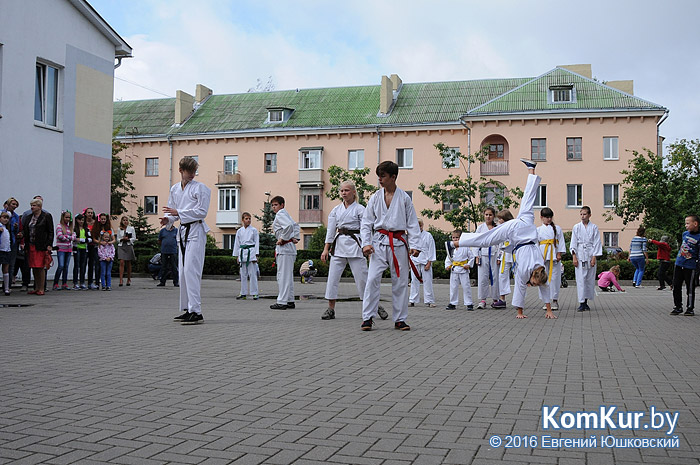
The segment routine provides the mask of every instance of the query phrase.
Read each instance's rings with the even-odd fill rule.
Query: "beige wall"
[[[656,147],[656,118],[610,118],[485,122],[471,121],[471,152],[478,151],[481,142],[496,134],[504,137],[508,145],[507,156],[510,162],[510,175],[492,177],[507,185],[524,187],[525,169],[517,159],[530,156],[530,138],[547,138],[547,161],[540,164],[537,170],[548,190],[548,204],[555,212],[555,222],[568,231],[578,220],[579,208],[566,208],[566,184],[583,184],[583,203],[591,207],[594,221],[602,231],[620,231],[620,246],[626,249],[633,234],[633,225],[622,231],[621,221],[603,222],[603,184],[616,184],[622,180],[621,170],[626,168],[631,155],[628,151]],[[239,210],[259,214],[266,199],[265,191],[286,197],[288,211],[296,220],[299,212],[299,151],[300,147],[323,146],[324,189],[330,186],[327,170],[333,164],[347,168],[348,150],[364,149],[365,165],[373,169],[377,163],[377,133],[369,130],[364,133],[341,133],[227,138],[173,141],[173,183],[178,181],[177,163],[183,156],[198,155],[200,166],[198,180],[212,188],[212,200],[207,221],[220,245],[224,234],[235,234],[235,228],[220,229],[216,227],[217,191],[217,172],[224,169],[224,155],[237,155],[241,181]],[[413,168],[400,170],[398,184],[402,189],[413,191],[414,204],[418,213],[425,208],[436,208],[435,204],[418,190],[418,183],[432,184],[446,178],[449,173],[463,173],[461,169],[444,169],[434,144],[440,142],[467,153],[467,131],[461,125],[450,128],[425,130],[395,130],[382,132],[380,161],[396,159],[396,148],[413,148]],[[139,203],[147,195],[159,195],[159,208],[167,203],[169,170],[169,147],[166,141],[131,144],[127,151],[133,158],[136,173],[133,180]],[[583,137],[583,161],[566,161],[566,137]],[[617,136],[619,140],[619,161],[603,161],[603,136]],[[145,160],[149,157],[159,157],[159,177],[145,177]],[[277,152],[277,173],[264,173],[264,155],[268,152]],[[338,203],[324,197],[322,201],[324,225],[331,209]],[[443,221],[428,220],[425,224],[448,230],[452,227]],[[479,166],[472,166],[472,175],[479,175]],[[368,182],[376,183],[376,177],[373,173],[368,176]],[[308,227],[302,233],[309,234],[314,231]],[[157,215],[153,215],[153,224],[157,224]]]
[[[101,143],[111,145],[111,139],[113,120],[112,112],[103,110],[113,105],[113,78],[114,77],[83,65],[79,64],[76,67],[76,87],[75,136]]]

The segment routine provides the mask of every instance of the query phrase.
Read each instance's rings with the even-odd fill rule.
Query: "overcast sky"
[[[514,77],[536,77],[561,64],[592,63],[594,77],[603,81],[633,78],[635,95],[670,109],[669,118],[661,125],[661,134],[669,141],[700,138],[700,93],[697,86],[700,73],[700,2],[693,0],[615,0],[578,2],[506,0],[472,1],[363,0],[359,1],[173,0],[87,0],[133,48],[134,58],[125,60],[115,73],[115,99],[127,100],[172,97],[177,89],[193,94],[197,82],[212,88],[215,94],[243,93],[271,76],[276,90],[378,84],[382,74],[398,74],[404,82],[422,82]]]

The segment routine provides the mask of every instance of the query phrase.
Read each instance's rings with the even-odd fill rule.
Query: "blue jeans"
[[[61,277],[62,277],[62,284],[65,285],[67,284],[68,274],[68,270],[71,257],[71,252],[63,252],[59,251],[57,254],[58,262],[57,269],[54,280],[54,285],[58,285]]]
[[[100,260],[101,278],[101,283],[103,288],[107,287],[111,287],[111,274],[114,261],[106,261]]]
[[[645,269],[646,263],[645,257],[644,256],[640,257],[636,257],[629,259],[635,268],[635,271],[633,279],[633,283],[637,286],[641,285],[642,280]]]
[[[77,284],[84,285],[85,283],[85,275],[88,255],[87,254],[87,249],[77,248],[74,256],[73,285],[79,285]]]

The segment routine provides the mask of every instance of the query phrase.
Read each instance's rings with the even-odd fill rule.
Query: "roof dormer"
[[[295,109],[284,107],[268,107],[267,110],[268,113],[267,116],[266,124],[279,124],[287,122]]]
[[[573,84],[569,84],[565,85],[556,85],[550,86],[548,91],[547,98],[549,104],[563,104],[576,103],[576,90]]]

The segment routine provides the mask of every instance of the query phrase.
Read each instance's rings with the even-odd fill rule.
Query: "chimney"
[[[391,81],[388,77],[384,75],[381,80],[380,103],[379,115],[387,115],[390,109],[393,102],[393,86]]]
[[[605,84],[610,87],[612,87],[628,94],[633,95],[633,80],[619,80],[615,81],[607,81]]]
[[[572,65],[561,65],[557,67],[563,68],[586,77],[592,80],[592,69],[591,64],[576,64]]]
[[[390,78],[390,79],[392,83],[392,89],[395,93],[398,91],[402,84],[402,80],[400,78],[397,74],[392,74]]]
[[[202,103],[206,98],[213,94],[213,91],[207,87],[201,84],[197,84],[196,87],[195,98],[195,102],[198,104]]]
[[[195,98],[191,95],[183,91],[180,90],[176,91],[175,114],[175,124],[182,124],[190,115],[193,111],[194,99]]]

